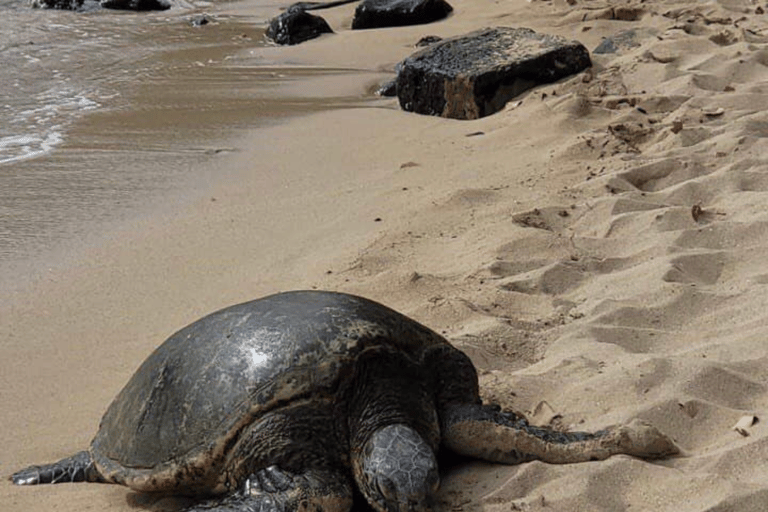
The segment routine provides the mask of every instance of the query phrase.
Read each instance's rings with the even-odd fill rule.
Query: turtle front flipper
[[[334,471],[312,470],[296,475],[282,470],[276,466],[271,466],[257,472],[246,479],[240,491],[228,496],[199,503],[185,510],[185,512],[293,512],[299,510],[314,510],[326,512],[348,512],[352,509],[353,495],[351,483],[343,473]]]
[[[516,414],[502,411],[497,407],[478,404],[453,404],[446,407],[441,416],[444,445],[458,454],[505,464],[514,464],[534,460],[557,464],[602,460],[617,454],[625,454],[648,459],[665,457],[679,454],[680,450],[672,440],[654,427],[637,420],[625,425],[616,426],[592,433],[584,432],[563,432],[532,426],[522,417]]]
[[[10,478],[15,485],[23,485],[52,484],[70,482],[100,482],[104,481],[95,466],[90,453],[86,451],[82,451],[72,456],[51,464],[31,466],[14,473]]]

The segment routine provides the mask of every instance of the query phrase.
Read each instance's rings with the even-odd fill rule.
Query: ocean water
[[[0,145],[0,290],[27,274],[41,270],[59,254],[63,254],[110,229],[110,223],[144,213],[192,189],[211,158],[216,158],[238,132],[315,110],[336,107],[361,98],[315,100],[280,96],[280,85],[316,74],[318,70],[239,65],[235,55],[267,44],[263,36],[268,18],[279,13],[279,0],[243,0],[263,3],[240,10],[237,2],[178,3],[168,11],[135,13],[103,9],[89,0],[79,12],[32,8],[25,0],[0,0]],[[205,13],[211,22],[201,27],[192,23]]]
[[[34,8],[25,0],[0,0],[0,197],[0,284],[3,288],[52,261],[53,253],[64,254],[106,228],[109,223],[146,209],[182,187],[206,155],[204,149],[226,135],[216,119],[207,120],[198,107],[204,100],[211,111],[217,110],[202,84],[223,80],[224,61],[242,46],[264,44],[259,19],[223,19],[197,28],[191,21],[216,7],[211,4],[178,4],[168,11],[139,13],[106,10],[89,0],[79,12]]]
[[[80,12],[33,8],[26,0],[0,0],[0,63],[0,141],[0,164],[13,163],[48,153],[63,142],[68,126],[83,114],[104,107],[111,108],[120,107],[120,86],[133,79],[140,79],[152,71],[151,57],[159,47],[174,44],[174,34],[162,34],[165,28],[176,28],[177,35],[186,15],[195,13],[192,5],[166,12],[162,15],[139,13],[119,13],[100,9],[95,2],[86,2]]]

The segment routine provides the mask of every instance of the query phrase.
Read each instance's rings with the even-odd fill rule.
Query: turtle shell
[[[270,410],[297,399],[335,393],[345,377],[353,373],[355,361],[365,351],[385,348],[418,362],[421,352],[428,346],[447,343],[444,338],[407,317],[373,301],[341,293],[313,291],[299,291],[278,294],[226,308],[202,318],[172,335],[146,359],[107,410],[91,447],[94,460],[106,479],[143,491],[199,489],[220,493],[222,463],[243,428]]]

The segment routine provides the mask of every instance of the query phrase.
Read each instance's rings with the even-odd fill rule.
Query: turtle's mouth
[[[393,483],[387,480],[384,484],[377,480],[377,487],[385,503],[387,512],[428,512],[432,510],[433,496],[432,490],[426,488],[418,493],[411,491],[410,495],[406,497],[396,495],[397,491]]]
[[[371,502],[378,512],[429,512],[433,510],[434,496],[438,486],[437,478],[432,482],[423,481],[423,485],[415,489],[413,485],[403,486],[403,481],[398,485],[386,476],[380,475],[371,481],[372,498]],[[406,482],[411,485],[417,482]]]

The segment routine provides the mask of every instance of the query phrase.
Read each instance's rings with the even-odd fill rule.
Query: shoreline
[[[169,69],[133,84],[115,83],[117,102],[83,114],[69,126],[64,141],[49,154],[5,166],[4,193],[0,198],[9,213],[4,225],[5,246],[1,252],[0,287],[8,293],[21,290],[37,280],[44,280],[55,268],[61,273],[80,258],[80,253],[107,242],[114,233],[149,216],[166,214],[185,207],[220,179],[221,167],[216,160],[224,154],[239,151],[238,145],[262,127],[278,124],[318,111],[364,105],[375,100],[361,91],[357,81],[340,93],[333,89],[350,71],[272,61],[271,65],[245,64],[236,57],[238,49],[250,47],[264,36],[256,14],[230,14],[223,9],[217,22],[201,27],[186,27],[195,42],[156,52],[155,58]],[[193,15],[183,10],[168,22],[173,26]],[[316,86],[326,87],[315,97],[307,91]]]

